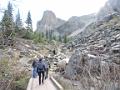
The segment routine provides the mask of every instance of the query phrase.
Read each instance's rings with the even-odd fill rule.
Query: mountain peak
[[[43,17],[42,19],[46,18],[47,19],[51,19],[49,18],[56,19],[56,15],[51,11],[50,10],[46,10],[45,12],[44,10]]]
[[[64,23],[64,20],[62,20],[56,17],[56,16],[52,11],[48,10],[44,11],[42,19],[39,21],[38,20],[37,27],[37,31],[45,32],[47,30],[52,30],[57,27]]]

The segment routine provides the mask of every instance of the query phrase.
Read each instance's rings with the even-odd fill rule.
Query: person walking
[[[38,63],[37,66],[37,72],[39,76],[39,86],[41,84],[41,80],[42,78],[42,83],[44,83],[45,74],[44,76],[45,72],[45,65],[42,59],[43,58],[40,58]]]
[[[35,78],[37,77],[37,63],[35,59],[32,64],[32,77]]]
[[[48,73],[50,66],[50,64],[47,59],[44,58],[45,68],[45,79],[49,78],[48,77]]]

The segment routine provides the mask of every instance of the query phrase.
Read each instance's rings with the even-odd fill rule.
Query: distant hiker
[[[32,77],[35,78],[37,77],[37,62],[34,60],[32,64]]]
[[[54,56],[56,53],[55,48],[53,51]]]
[[[44,76],[45,70],[45,65],[42,59],[43,58],[40,58],[37,65],[37,70],[39,77],[39,86],[41,83],[41,77],[42,79],[42,83],[44,83],[44,78],[45,74]]]
[[[48,73],[50,66],[50,64],[47,59],[44,59],[45,67],[45,79],[49,78],[48,77]]]

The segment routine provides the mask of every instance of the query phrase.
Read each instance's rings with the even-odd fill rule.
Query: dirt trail
[[[34,79],[32,78],[30,79],[28,85],[27,90],[57,90],[57,89],[49,78],[44,81],[44,84],[40,85],[39,85],[38,81],[38,77]]]

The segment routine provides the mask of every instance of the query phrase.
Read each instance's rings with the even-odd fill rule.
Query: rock
[[[65,60],[62,60],[58,62],[56,66],[58,67],[60,72],[64,71],[66,67],[67,63]]]
[[[120,1],[118,0],[108,0],[105,5],[99,12],[97,16],[97,19],[100,20],[108,20],[112,19],[112,15],[110,14],[117,14],[115,15],[119,14],[120,10]],[[106,17],[106,18],[105,19],[105,17]]]
[[[96,56],[91,54],[88,54],[88,57],[92,58],[96,58]]]
[[[114,37],[116,40],[120,40],[120,34],[118,34]]]
[[[112,46],[111,51],[114,53],[120,53],[120,43],[113,43]]]
[[[63,24],[65,21],[60,19],[56,17],[54,13],[51,11],[45,11],[41,20],[39,22],[38,20],[37,27],[37,32],[42,32],[46,33],[46,31],[54,30],[56,28]]]
[[[76,73],[77,73],[81,74],[79,72],[80,72],[81,72],[80,66],[81,68],[84,64],[85,63],[82,57],[82,52],[78,50],[77,49],[70,59],[67,66],[66,65],[65,76],[66,77],[70,79],[76,79]],[[80,71],[78,72],[77,69],[78,70]]]
[[[105,45],[107,44],[106,40],[101,40],[100,39],[99,44],[104,46]]]
[[[12,48],[9,48],[7,52],[9,53],[7,54],[13,57],[14,56],[14,52]]]
[[[104,76],[108,75],[109,71],[109,67],[108,63],[104,62],[106,61],[101,61],[101,62],[100,66],[101,64],[100,68],[101,66],[101,71],[102,77],[106,77]]]
[[[65,77],[72,80],[78,80],[82,82],[82,83],[86,83],[81,79],[85,78],[87,83],[88,83],[90,86],[92,82],[93,84],[94,85],[96,90],[98,89],[97,86],[103,87],[102,86],[101,81],[106,81],[103,83],[107,85],[106,88],[110,88],[110,90],[114,89],[109,87],[113,87],[113,85],[108,85],[106,82],[114,83],[108,80],[115,80],[115,76],[119,82],[120,68],[119,69],[120,65],[120,16],[119,12],[120,8],[120,0],[108,0],[108,1],[105,6],[98,14],[98,19],[102,19],[101,20],[100,22],[99,20],[94,23],[93,23],[87,27],[84,31],[80,33],[75,37],[73,39],[74,41],[70,43],[74,43],[74,46],[72,46],[72,44],[68,47],[72,47],[73,51],[75,51],[75,53],[73,53],[66,67],[65,73]],[[115,86],[116,89],[119,86]],[[116,5],[112,5],[112,3],[114,4]],[[99,77],[99,81],[97,77]],[[94,80],[93,80],[95,78],[95,83]],[[117,11],[115,9],[116,7]],[[117,81],[114,82],[117,83]],[[89,79],[88,81],[86,80]],[[109,10],[110,8],[110,12]]]
[[[45,11],[41,20],[39,22],[38,20],[37,27],[37,32],[41,32],[45,33],[47,32],[51,32],[55,35],[57,36],[59,35],[64,36],[65,34],[68,35],[72,34],[72,32],[77,31],[82,28],[86,25],[91,22],[95,19],[95,14],[86,15],[78,17],[76,16],[71,17],[68,21],[60,20],[62,19],[57,18],[53,12],[51,11]]]

